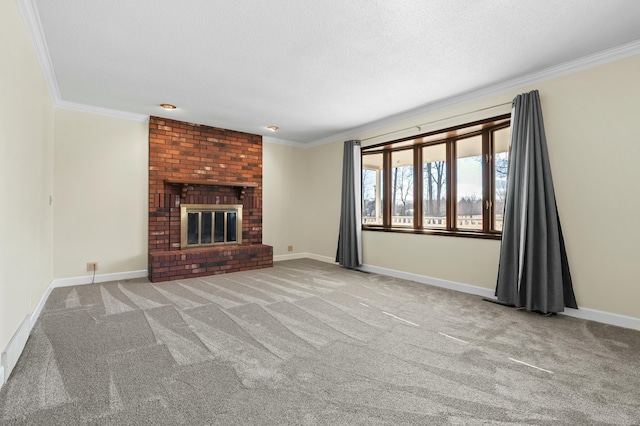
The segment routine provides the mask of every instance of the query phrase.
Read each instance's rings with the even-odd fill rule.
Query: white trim
[[[9,378],[26,344],[31,331],[30,322],[30,315],[25,315],[23,320],[0,356],[0,363],[3,369],[2,375],[7,379]],[[4,380],[0,384],[4,384]]]
[[[364,265],[359,269],[365,272],[372,272],[388,276],[414,281],[420,283],[439,287],[476,295],[491,299],[496,300],[493,290],[477,286],[435,278],[411,273],[369,265]],[[587,308],[574,309],[566,307],[564,312],[558,314],[632,329],[640,330],[640,318],[636,318]]]
[[[565,311],[557,314],[581,319],[593,321],[610,325],[633,329],[640,330],[640,318],[622,315],[603,311],[587,308],[582,308],[576,309],[565,307]],[[491,296],[487,296],[487,298],[497,301],[497,298],[492,294]]]
[[[44,34],[38,10],[34,0],[16,0],[28,33],[31,39],[37,59],[40,65],[46,84],[55,107],[70,110],[133,120],[146,122],[150,119],[148,115],[132,113],[65,101],[62,98],[60,91],[46,40]]]
[[[305,253],[307,256],[307,258],[327,263],[336,264],[337,264],[335,258],[315,254],[311,253]]]
[[[408,280],[429,285],[448,289],[481,296],[484,297],[493,297],[494,293],[492,290],[477,286],[440,279],[416,274],[396,270],[370,265],[362,265],[359,269],[364,272],[371,272],[379,274]]]
[[[574,309],[572,308],[565,308],[565,311],[561,313],[562,315],[599,322],[616,326],[640,330],[640,318],[631,317],[587,308]]]
[[[293,254],[278,255],[274,255],[273,257],[273,261],[275,262],[291,260],[308,258],[308,253],[291,253]]]
[[[308,143],[304,144],[304,148],[310,148],[341,140],[353,139],[358,134],[376,129],[402,121],[476,100],[503,93],[510,90],[548,80],[594,67],[635,55],[640,53],[640,40],[631,42],[571,61],[522,76],[462,93],[427,104],[420,107],[360,126]]]
[[[275,138],[268,136],[262,136],[264,142],[282,145],[290,146],[300,148],[307,148],[308,146],[307,144],[299,142],[282,139]]]
[[[8,379],[23,350],[31,331],[35,325],[48,298],[53,290],[56,288],[87,284],[114,281],[118,281],[139,278],[143,278],[148,276],[148,270],[137,270],[124,272],[96,275],[94,280],[92,275],[77,277],[57,279],[52,280],[34,309],[31,315],[27,315],[7,346],[2,353],[0,372],[0,388],[4,383],[4,379]]]
[[[53,288],[65,287],[79,285],[95,283],[124,280],[128,279],[143,278],[148,276],[148,270],[137,270],[135,271],[131,271],[96,275],[94,280],[92,275],[83,276],[58,279],[53,280],[52,283]]]
[[[48,48],[35,2],[32,0],[16,0],[26,27],[28,33],[30,37],[47,86],[51,97],[52,97],[54,105],[60,101],[61,97],[54,70]]]
[[[49,296],[55,287],[54,286],[55,280],[52,280],[51,282],[40,299],[38,303],[34,309],[30,317],[30,330],[33,329],[38,318]]]
[[[476,89],[430,103],[418,108],[394,115],[360,126],[308,143],[297,142],[263,136],[263,141],[303,148],[310,148],[336,141],[352,139],[354,135],[386,126],[407,119],[482,98],[502,93],[509,90],[547,80],[632,56],[640,53],[640,39],[602,51],[571,61],[522,76]],[[62,100],[36,5],[34,0],[16,0],[32,42],[46,82],[56,107],[142,121],[148,120],[148,116],[78,104]]]
[[[56,288],[66,287],[70,286],[91,284],[92,282],[97,283],[130,279],[143,278],[148,276],[148,270],[138,270],[116,273],[104,274],[96,275],[94,280],[92,275],[77,277],[57,279],[52,280],[36,307],[31,315],[31,320],[30,329],[32,329],[36,322],[51,292]]]
[[[106,116],[117,118],[143,122],[148,122],[150,117],[147,115],[127,112],[94,106],[59,100],[55,103],[55,107],[63,109]]]
[[[302,253],[295,253],[283,255],[278,255],[273,258],[274,262],[290,260],[301,259],[311,259],[327,263],[336,264],[335,258],[330,258],[332,257],[318,255],[306,252]]]
[[[148,270],[137,270],[117,273],[103,274],[96,275],[94,280],[92,275],[77,277],[57,279],[52,280],[50,284],[42,296],[31,315],[31,319],[30,330],[34,326],[51,292],[56,288],[87,284],[104,282],[130,279],[148,277]]]
[[[387,276],[413,281],[424,284],[439,287],[496,300],[494,290],[468,284],[441,279],[407,272],[365,264],[358,269],[364,272],[376,273]],[[569,308],[564,308],[567,309],[559,314],[621,327],[640,330],[640,318],[628,316],[586,308],[575,309]],[[274,256],[274,261],[289,260],[307,258],[329,263],[335,263],[335,259],[325,256],[318,255],[310,253],[297,253],[289,255]]]

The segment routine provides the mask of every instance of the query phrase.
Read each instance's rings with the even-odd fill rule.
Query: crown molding
[[[430,103],[414,109],[378,120],[305,144],[305,149],[341,140],[353,139],[353,135],[381,128],[401,121],[444,109],[502,93],[514,89],[548,80],[594,67],[635,55],[640,54],[640,39],[631,42],[568,62],[508,80],[479,88]]]
[[[263,140],[267,142],[302,148],[311,148],[344,139],[352,139],[353,135],[377,129],[397,122],[501,93],[520,87],[536,83],[580,71],[635,55],[640,53],[640,39],[625,44],[558,65],[535,72],[494,84],[486,86],[426,104],[420,107],[365,124],[309,143],[304,143],[263,136]],[[60,108],[140,121],[148,121],[148,115],[137,114],[63,101],[59,89],[37,9],[34,0],[16,0],[31,39],[47,85],[55,106]]]
[[[145,115],[126,112],[88,105],[64,101],[62,99],[55,73],[42,27],[36,4],[33,0],[15,0],[18,6],[34,49],[38,61],[42,70],[44,79],[53,102],[54,107],[59,108],[76,111],[104,115],[117,118],[121,118],[139,121],[148,121],[149,116]]]
[[[115,118],[126,119],[135,121],[148,122],[149,120],[149,115],[140,114],[127,112],[94,106],[59,100],[55,105],[56,108],[101,115],[107,116]]]
[[[50,55],[44,35],[36,5],[33,0],[15,0],[18,6],[24,21],[28,33],[31,39],[38,61],[43,72],[43,76],[54,104],[56,104],[61,100],[61,96]]]
[[[295,147],[300,148],[304,148],[308,147],[308,145],[304,143],[287,140],[283,139],[275,138],[268,136],[263,136],[263,142],[271,143],[276,144]]]

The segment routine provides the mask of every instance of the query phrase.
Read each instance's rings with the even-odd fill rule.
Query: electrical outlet
[[[98,262],[87,262],[87,271],[97,271],[98,269]]]
[[[290,245],[288,247],[288,252],[292,252],[293,251],[293,247],[294,246]]]

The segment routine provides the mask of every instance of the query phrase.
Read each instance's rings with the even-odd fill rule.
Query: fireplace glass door
[[[241,244],[241,221],[242,205],[181,205],[181,247],[183,248],[219,245]]]

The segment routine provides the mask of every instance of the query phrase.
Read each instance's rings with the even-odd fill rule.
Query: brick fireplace
[[[255,135],[151,116],[149,126],[149,276],[152,282],[190,278],[208,275],[269,267],[273,264],[273,247],[262,244],[262,136]],[[183,205],[208,205],[212,207],[234,205],[241,206],[241,236],[237,244],[230,243],[216,244],[213,237],[210,246],[181,249],[181,209]]]

